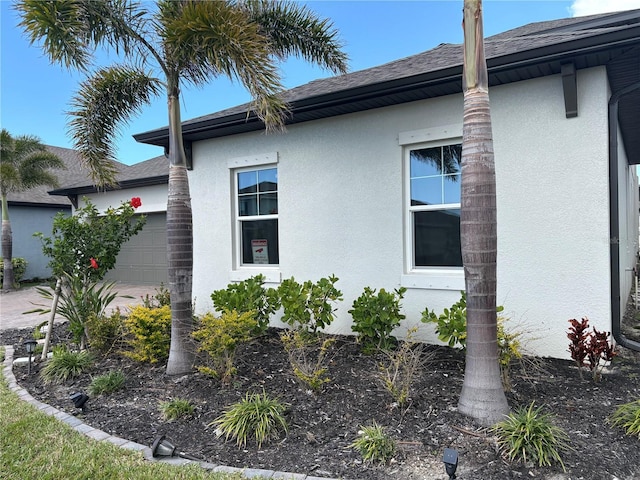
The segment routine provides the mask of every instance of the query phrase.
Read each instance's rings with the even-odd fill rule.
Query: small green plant
[[[14,276],[14,281],[16,286],[19,285],[20,281],[23,277],[27,267],[28,263],[26,259],[19,257],[14,257],[10,260],[13,266]],[[0,257],[0,285],[2,284],[4,277],[4,266],[3,259],[4,258]]]
[[[253,311],[257,322],[257,334],[264,333],[269,325],[270,318],[280,306],[278,293],[276,289],[272,288],[264,288],[265,277],[260,274],[246,280],[235,283],[228,284],[227,288],[214,291],[211,295],[215,310],[220,312],[237,310],[240,314]]]
[[[408,331],[406,339],[397,349],[384,351],[387,360],[380,365],[380,379],[383,386],[391,395],[399,407],[404,408],[410,400],[411,391],[413,383],[418,375],[432,358],[433,354],[425,355],[424,350],[424,344],[412,341],[412,338],[418,328],[413,328]]]
[[[607,340],[611,333],[605,332],[601,332],[593,327],[591,332],[588,331],[589,325],[586,316],[579,321],[575,319],[569,319],[570,326],[567,336],[570,340],[569,347],[569,351],[578,368],[581,380],[583,377],[582,370],[586,365],[591,370],[593,382],[600,381],[602,371],[605,365],[613,360],[617,353],[615,345]]]
[[[174,420],[193,415],[194,411],[194,406],[188,399],[176,398],[168,401],[161,402],[159,408],[163,418],[166,420]]]
[[[246,394],[244,399],[228,408],[215,420],[210,425],[216,425],[216,433],[218,437],[224,435],[226,440],[230,438],[235,439],[238,447],[246,445],[248,437],[253,437],[259,449],[264,442],[279,438],[280,431],[288,432],[288,424],[285,417],[287,406],[276,399],[272,399],[264,392],[260,394]]]
[[[124,346],[125,330],[125,318],[118,307],[109,316],[103,315],[98,316],[94,315],[90,316],[86,323],[86,330],[91,350],[104,354],[106,354],[117,348]]]
[[[228,384],[236,370],[234,365],[236,350],[240,344],[247,342],[253,338],[253,333],[258,326],[253,311],[240,313],[234,310],[224,311],[220,317],[216,317],[211,313],[204,314],[199,320],[200,327],[192,335],[199,342],[198,351],[206,352],[208,356],[208,365],[202,365],[197,367],[200,372],[220,379],[223,384]]]
[[[45,320],[34,327],[33,335],[33,339],[35,340],[39,340],[45,338],[45,334],[43,332],[43,328],[48,325],[48,320]]]
[[[155,289],[155,293],[151,296],[147,293],[142,299],[142,306],[149,308],[157,308],[165,306],[170,306],[170,294],[169,290],[165,288],[162,282],[159,287]]]
[[[87,327],[87,321],[93,316],[101,316],[110,303],[116,298],[117,294],[114,290],[115,282],[106,282],[100,285],[94,282],[87,282],[87,279],[76,275],[62,274],[63,279],[59,302],[57,306],[56,313],[69,320],[69,328],[72,333],[74,342],[84,349],[88,340]],[[47,288],[36,287],[41,296],[47,300],[53,300],[53,291]],[[43,313],[50,312],[50,308],[42,308],[31,311]]]
[[[511,379],[511,367],[515,361],[522,360],[523,356],[522,352],[520,338],[523,332],[517,331],[509,331],[505,329],[504,323],[505,319],[501,317],[497,317],[497,336],[500,368],[502,383],[505,391],[510,392],[512,388]]]
[[[331,324],[335,317],[333,302],[342,301],[342,292],[335,288],[335,284],[339,279],[331,274],[328,278],[322,278],[315,283],[308,281],[300,284],[293,277],[284,280],[278,288],[278,292],[283,311],[282,321],[288,324],[295,329],[299,328],[314,335],[319,330]]]
[[[330,381],[326,364],[329,361],[327,356],[335,342],[335,338],[331,337],[323,339],[319,337],[310,338],[298,330],[284,331],[280,336],[282,342],[295,376],[304,384],[315,392],[319,392],[324,384]]]
[[[351,329],[358,334],[358,339],[362,344],[364,352],[371,353],[378,349],[388,350],[395,344],[396,340],[391,334],[393,330],[399,326],[405,315],[401,313],[401,304],[406,288],[402,287],[389,292],[382,288],[377,295],[375,290],[365,286],[363,293],[353,302],[352,307],[348,312],[352,315],[353,321]]]
[[[98,376],[93,378],[89,386],[89,393],[95,395],[108,394],[119,390],[123,388],[126,380],[126,378],[123,372],[118,370],[119,371],[112,371],[106,374]]]
[[[47,360],[46,364],[41,371],[40,374],[44,382],[48,384],[55,383],[62,383],[71,378],[78,376],[92,365],[93,361],[92,357],[88,351],[70,351],[63,347],[58,347],[53,349],[53,354],[51,358]]]
[[[539,466],[549,466],[556,462],[562,466],[563,471],[567,471],[561,457],[561,453],[570,449],[569,438],[565,431],[554,425],[550,414],[542,413],[542,407],[534,408],[534,401],[526,408],[520,408],[515,413],[511,413],[505,420],[495,425],[492,429],[498,438],[498,444],[502,452],[507,456],[510,461],[517,460],[536,462]]]
[[[396,443],[389,435],[385,433],[383,427],[374,422],[372,426],[366,426],[361,428],[356,439],[350,446],[358,451],[365,461],[373,462],[377,462],[385,464],[389,462],[395,453],[396,449]]]
[[[460,300],[452,305],[449,309],[445,308],[442,314],[438,316],[427,308],[422,314],[422,323],[436,323],[436,333],[441,341],[445,342],[451,347],[459,346],[464,349],[466,345],[466,293],[462,290]]]
[[[637,436],[640,440],[640,400],[634,401],[618,406],[612,415],[610,416],[609,421],[613,426],[623,428],[626,434],[632,436]]]
[[[149,308],[139,305],[132,308],[128,316],[125,320],[125,325],[127,330],[130,335],[127,341],[133,350],[124,352],[125,355],[137,361],[144,362],[155,363],[164,360],[168,357],[170,344],[171,312],[169,305],[158,308]]]

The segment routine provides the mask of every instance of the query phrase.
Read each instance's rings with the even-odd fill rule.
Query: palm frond
[[[114,184],[117,171],[113,141],[122,126],[145,105],[149,104],[152,97],[161,93],[161,81],[138,69],[122,66],[115,66],[100,69],[90,78],[84,82],[72,100],[73,110],[67,113],[72,117],[69,123],[70,132],[74,141],[74,145],[88,168],[95,183],[100,186]]]
[[[243,4],[249,13],[251,19],[260,26],[261,33],[269,38],[271,51],[281,59],[291,56],[300,57],[309,62],[314,63],[337,74],[348,72],[348,56],[342,51],[343,45],[338,39],[338,32],[328,19],[322,19],[307,7],[294,2],[286,1],[249,0]]]
[[[119,53],[129,54],[135,45],[135,39],[131,32],[139,32],[143,27],[147,11],[140,2],[127,0],[60,0],[54,1],[32,0],[24,0],[17,3],[15,8],[19,13],[21,20],[20,24],[32,44],[42,41],[42,49],[53,63],[62,63],[66,67],[86,71],[90,66],[95,48],[101,44],[106,44]]]
[[[159,22],[163,25],[165,52],[169,63],[173,64],[184,80],[196,85],[202,85],[213,77],[223,76],[240,81],[255,100],[254,107],[258,116],[264,121],[268,128],[282,125],[287,105],[278,95],[283,89],[278,70],[273,57],[268,39],[261,33],[258,25],[250,20],[246,11],[229,2],[182,2],[178,11],[175,2],[160,2]]]
[[[1,133],[2,146],[0,160],[0,189],[4,195],[11,191],[21,191],[39,185],[57,186],[57,179],[53,173],[47,170],[51,168],[65,168],[64,164],[60,158],[47,150],[38,137],[30,135],[22,135],[14,138],[7,130],[3,129]]]

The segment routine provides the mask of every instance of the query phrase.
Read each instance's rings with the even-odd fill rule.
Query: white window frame
[[[262,170],[273,168],[278,169],[279,157],[278,152],[270,152],[262,154],[232,158],[228,160],[227,165],[230,171],[232,186],[232,211],[233,233],[232,237],[233,247],[233,266],[230,275],[230,281],[242,281],[259,274],[264,274],[266,283],[279,283],[281,279],[280,264],[242,264],[242,221],[278,219],[279,214],[244,216],[240,217],[239,213],[238,190],[238,173],[249,171]],[[278,181],[278,191],[280,186]]]
[[[414,246],[414,211],[429,211],[460,208],[460,203],[419,206],[411,206],[410,171],[410,151],[418,149],[443,146],[462,143],[462,125],[457,124],[406,132],[401,132],[398,136],[398,142],[402,149],[404,192],[403,210],[404,215],[405,272],[401,277],[401,285],[407,288],[463,291],[465,288],[463,267],[415,267],[414,262],[415,255]]]

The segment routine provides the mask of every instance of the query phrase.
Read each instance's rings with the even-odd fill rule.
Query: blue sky
[[[424,1],[356,1],[326,0],[304,2],[317,13],[332,20],[350,58],[350,70],[354,71],[378,65],[424,51],[443,43],[462,43],[461,18],[463,0]],[[0,125],[14,135],[30,134],[38,136],[44,144],[72,148],[66,126],[69,101],[83,78],[80,74],[49,63],[36,45],[31,47],[17,26],[18,20],[9,0],[1,0]],[[640,8],[640,0],[484,0],[485,35],[491,35],[532,22],[635,8]],[[123,126],[117,140],[119,161],[132,164],[163,154],[159,147],[137,144],[131,135],[167,125],[166,99],[159,97],[128,125]],[[207,114],[248,101],[250,97],[241,86],[222,79],[216,79],[204,88],[182,91],[182,120]],[[290,60],[281,66],[285,87],[290,88],[330,75],[324,71],[297,60]]]

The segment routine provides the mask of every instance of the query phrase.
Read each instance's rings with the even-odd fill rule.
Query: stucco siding
[[[140,214],[154,212],[166,212],[167,198],[168,189],[166,184],[138,187],[130,189],[114,190],[110,191],[93,193],[82,196],[78,199],[80,208],[84,205],[84,197],[89,198],[99,211],[104,212],[107,208],[119,206],[123,202],[128,201],[133,197],[141,197],[142,205],[136,209],[136,213]]]
[[[41,240],[33,236],[35,232],[40,232],[49,237],[52,231],[53,219],[60,210],[70,215],[70,208],[49,208],[28,206],[21,206],[9,205],[9,212],[12,230],[13,246],[12,256],[26,258],[28,265],[22,280],[38,278],[42,279],[51,277],[51,271],[48,265],[50,258],[43,256]]]
[[[351,319],[347,311],[365,287],[395,289],[409,276],[405,248],[405,209],[403,197],[403,147],[398,140],[409,132],[431,132],[445,125],[462,125],[462,95],[455,95],[294,125],[284,134],[252,133],[199,142],[194,145],[194,170],[190,173],[194,221],[194,295],[199,313],[211,308],[210,293],[235,280],[263,271],[276,281],[293,276],[300,281],[335,274],[344,296],[331,332],[350,333]],[[610,330],[607,174],[607,88],[604,68],[578,72],[579,117],[566,120],[560,76],[554,76],[491,89],[498,192],[498,303],[504,305],[506,314],[531,337],[529,347],[538,354],[565,357],[567,319],[587,315],[595,326]],[[232,171],[233,159],[260,155],[277,151],[280,266],[274,270],[243,269],[234,264],[234,244]],[[460,298],[458,288],[441,286],[437,289],[410,288],[403,303],[407,326],[419,324],[420,314],[427,306],[438,313]],[[432,326],[424,325],[421,338],[436,342]]]

